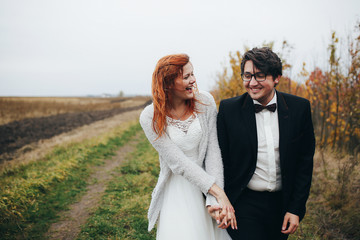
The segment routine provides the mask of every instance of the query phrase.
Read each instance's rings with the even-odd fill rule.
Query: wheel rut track
[[[137,134],[131,141],[119,149],[114,157],[105,161],[104,165],[93,167],[93,173],[88,179],[91,180],[96,179],[96,183],[88,186],[86,192],[79,201],[71,205],[67,211],[60,212],[59,215],[61,220],[52,224],[46,234],[46,238],[51,239],[57,239],[66,240],[75,239],[81,230],[81,226],[85,224],[91,213],[93,213],[99,205],[102,197],[107,185],[113,178],[114,171],[124,160],[127,155],[135,150],[136,145],[138,142],[138,136],[141,134]]]

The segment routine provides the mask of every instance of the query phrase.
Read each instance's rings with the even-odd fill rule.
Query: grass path
[[[115,156],[110,159],[104,161],[104,165],[92,167],[93,174],[89,177],[89,180],[94,183],[89,185],[86,189],[86,194],[82,196],[81,200],[71,205],[67,211],[62,211],[59,215],[61,219],[60,221],[52,224],[47,234],[46,234],[49,239],[63,239],[61,240],[73,239],[77,236],[81,229],[81,225],[85,224],[86,221],[90,215],[99,205],[102,196],[109,182],[113,179],[114,169],[118,167],[123,162],[126,155],[133,151],[138,141],[138,137],[136,137],[118,150]]]
[[[139,141],[134,152],[127,155],[125,162],[115,170],[114,178],[109,183],[98,208],[90,217],[82,228],[82,230],[76,239],[81,240],[117,239],[126,240],[135,239],[144,240],[155,240],[156,232],[154,229],[149,233],[147,230],[148,221],[147,220],[147,212],[151,197],[151,193],[156,183],[159,172],[158,154],[148,141],[142,131]]]
[[[130,124],[130,123],[92,139],[86,140],[80,143],[69,144],[55,148],[52,152],[43,158],[34,162],[14,168],[4,172],[0,176],[0,239],[46,239],[45,234],[48,230],[51,224],[59,220],[59,212],[63,211],[76,202],[80,201],[82,196],[86,195],[88,185],[96,184],[95,178],[91,179],[97,171],[99,173],[94,166],[104,166],[104,159],[110,159],[123,146],[127,145],[140,132],[141,128],[138,124]],[[97,186],[101,188],[101,184]]]

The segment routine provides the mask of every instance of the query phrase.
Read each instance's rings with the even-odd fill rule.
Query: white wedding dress
[[[182,176],[173,174],[169,179],[165,187],[163,203],[158,222],[157,229],[157,240],[226,240],[231,239],[225,230],[217,228],[217,224],[212,219],[208,213],[205,204],[205,200],[203,195],[199,188],[191,183]],[[171,139],[185,154],[191,160],[196,162],[198,155],[199,145],[202,135],[201,125],[199,120],[195,115],[184,121],[175,120],[167,117],[167,133]]]

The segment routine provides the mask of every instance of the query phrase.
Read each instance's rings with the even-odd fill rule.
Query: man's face
[[[252,99],[256,100],[262,104],[263,105],[265,105],[270,102],[274,95],[275,90],[274,89],[275,85],[279,82],[280,76],[278,77],[274,80],[272,76],[271,75],[267,75],[265,80],[261,82],[256,81],[254,76],[252,77],[250,81],[246,82],[247,81],[243,81],[244,86],[247,91]],[[254,74],[261,71],[257,69],[251,60],[247,60],[244,66],[244,74],[247,73]]]

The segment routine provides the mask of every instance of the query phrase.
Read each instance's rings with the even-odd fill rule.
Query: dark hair
[[[254,48],[246,52],[243,57],[241,63],[241,71],[243,74],[245,64],[247,60],[248,61],[251,60],[257,69],[258,69],[266,74],[269,74],[273,76],[273,79],[277,78],[278,76],[282,76],[282,65],[281,60],[270,48],[266,47],[261,47],[263,48]]]

